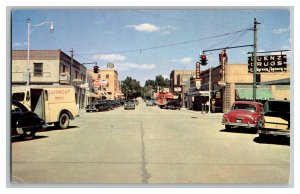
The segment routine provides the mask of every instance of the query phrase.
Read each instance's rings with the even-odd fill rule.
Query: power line
[[[129,50],[113,51],[109,52],[95,53],[89,53],[77,54],[81,56],[84,55],[88,55],[105,54],[114,54],[119,53],[117,54],[123,53],[138,52],[142,52],[142,51],[158,49],[163,48],[180,45],[193,43],[205,40],[216,38],[224,36],[227,36],[231,34],[234,34],[251,30],[253,30],[248,28],[241,30],[240,30],[233,32],[226,33],[219,35],[212,36],[199,39],[194,40],[186,41],[175,43],[163,45],[157,46],[152,47],[144,48]]]

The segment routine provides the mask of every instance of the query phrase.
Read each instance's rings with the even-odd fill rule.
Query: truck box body
[[[74,119],[75,116],[78,116],[78,111],[76,106],[75,95],[75,90],[73,86],[59,86],[32,85],[28,86],[12,86],[12,99],[17,100],[26,106],[30,110],[34,112],[42,118],[49,124],[54,123],[58,123],[61,117],[64,113],[68,115],[69,119]]]

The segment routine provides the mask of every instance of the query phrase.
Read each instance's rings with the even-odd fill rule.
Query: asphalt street
[[[153,183],[166,184],[184,184],[188,183],[201,184],[217,183],[268,184],[288,184],[290,175],[290,146],[280,142],[260,142],[257,134],[250,130],[240,129],[225,131],[221,122],[222,114],[207,114],[186,110],[163,110],[156,107],[147,107],[142,101],[135,110],[126,110],[122,107],[111,111],[87,113],[82,111],[81,115],[71,122],[71,127],[64,130],[51,127],[45,131],[38,133],[35,139],[28,141],[12,140],[11,149],[11,185],[34,184],[97,184],[118,183],[125,184],[132,183],[140,185]]]

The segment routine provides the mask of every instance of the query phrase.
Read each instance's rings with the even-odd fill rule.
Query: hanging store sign
[[[270,55],[268,56],[257,56],[257,73],[265,73],[282,72],[286,72],[287,70],[287,56],[285,55]],[[253,73],[253,71],[254,57],[252,56],[250,57],[248,57],[248,71],[249,73]]]
[[[196,79],[200,79],[200,62],[196,62]]]

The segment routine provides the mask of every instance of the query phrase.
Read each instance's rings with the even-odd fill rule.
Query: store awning
[[[89,93],[87,96],[91,98],[93,97],[96,98],[100,98],[97,94],[93,93]]]
[[[191,96],[209,96],[209,91],[196,91],[192,92],[190,92],[186,95]]]
[[[239,88],[237,89],[236,90],[236,98],[240,100],[253,100],[253,89],[251,88]],[[256,91],[256,99],[261,100],[268,100],[273,98],[271,90],[266,88],[257,88]]]

